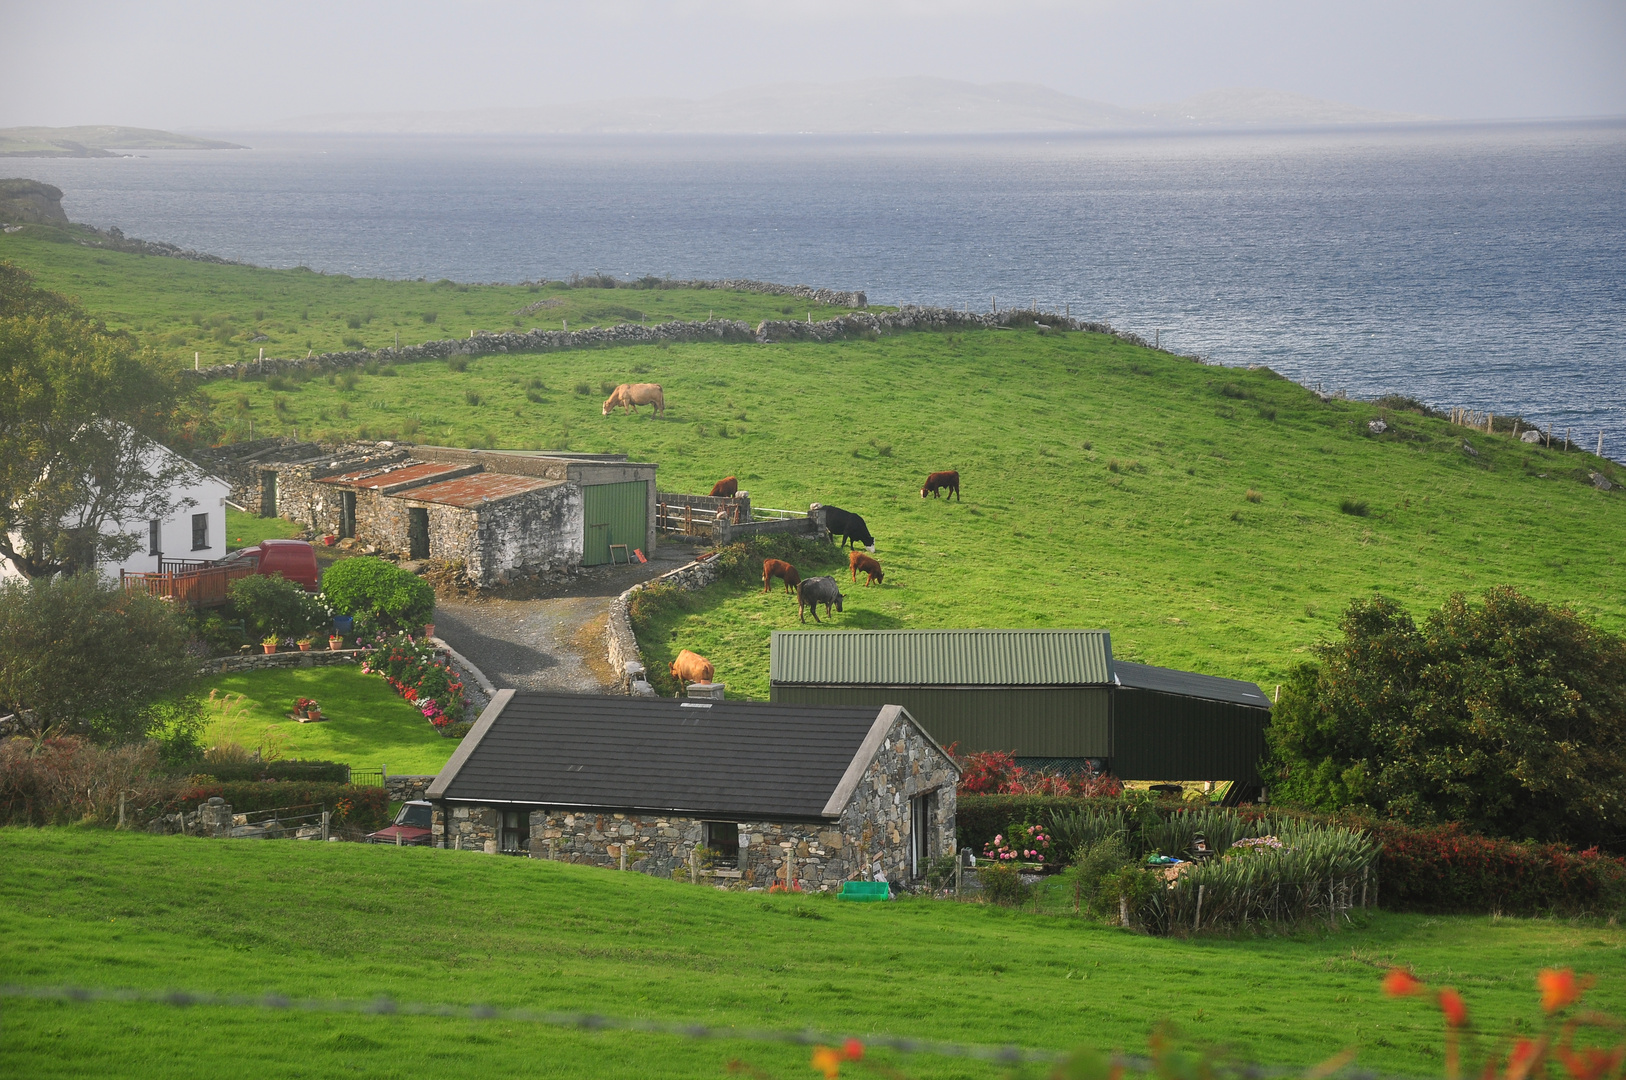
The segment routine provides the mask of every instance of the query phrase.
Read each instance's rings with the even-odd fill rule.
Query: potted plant
[[[328,638],[330,650],[334,651],[338,651],[344,648],[345,640],[343,636],[335,633],[336,634],[330,634]]]
[[[424,635],[425,639],[432,639],[435,635],[436,625],[433,623],[426,623],[424,627]]]
[[[273,654],[277,652],[279,640],[275,635],[270,635],[262,639],[261,644],[265,654]]]
[[[295,700],[293,713],[296,719],[315,721],[323,719],[319,704],[316,700],[304,697],[299,697]]]
[[[309,638],[303,638],[296,641],[297,647],[303,652],[307,652],[311,650],[313,644],[313,640]]]

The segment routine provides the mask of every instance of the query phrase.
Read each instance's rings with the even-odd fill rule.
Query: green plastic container
[[[884,901],[889,898],[889,886],[887,882],[847,881],[843,887],[837,898],[860,902],[873,902]]]

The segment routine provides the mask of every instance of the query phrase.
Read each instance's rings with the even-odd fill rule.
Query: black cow
[[[817,606],[822,603],[826,608],[826,617],[830,617],[832,604],[836,612],[843,611],[843,597],[833,577],[822,576],[801,581],[798,587],[799,613],[800,620],[805,623],[805,614],[807,609],[811,607],[816,623],[820,621],[817,611]]]
[[[846,547],[850,550],[854,541],[861,543],[873,554],[875,550],[875,540],[861,516],[832,506],[822,506],[823,520],[833,539],[839,537]]]

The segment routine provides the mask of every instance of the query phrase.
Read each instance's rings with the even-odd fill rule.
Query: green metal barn
[[[778,631],[771,636],[770,695],[773,702],[834,705],[903,705],[944,746],[956,744],[959,753],[993,750],[1014,752],[1021,763],[1071,770],[1091,763],[1124,780],[1255,780],[1270,714],[1269,698],[1252,683],[1113,660],[1107,630],[928,630],[924,631]]]

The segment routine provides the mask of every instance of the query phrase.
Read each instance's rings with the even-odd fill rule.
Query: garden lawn
[[[227,549],[232,550],[254,546],[264,539],[297,537],[302,532],[302,526],[283,518],[268,518],[226,507]]]
[[[5,982],[362,999],[504,1006],[856,1035],[879,1033],[1058,1049],[1082,1045],[1140,1050],[1152,1025],[1169,1018],[1194,1038],[1227,1043],[1254,1061],[1305,1066],[1358,1043],[1362,1066],[1417,1076],[1440,1075],[1440,1022],[1428,1001],[1385,999],[1378,982],[1387,964],[1410,964],[1421,977],[1458,986],[1481,1030],[1502,1034],[1515,1017],[1538,1018],[1535,974],[1545,966],[1572,966],[1601,976],[1591,1001],[1618,1013],[1626,1006],[1622,929],[1565,922],[1377,915],[1361,928],[1266,938],[1178,940],[1149,938],[1071,918],[925,899],[856,906],[834,900],[735,893],[566,864],[424,849],[165,838],[82,829],[0,831],[0,948]],[[617,1032],[583,1033],[515,1022],[275,1013],[240,1008],[7,1001],[0,1036],[0,1074],[35,1077],[277,1077],[720,1076],[731,1057],[783,1076],[807,1076],[808,1049]],[[911,1077],[995,1077],[1005,1070],[922,1055],[900,1061]]]
[[[886,583],[869,589],[839,572],[849,599],[833,628],[1106,627],[1118,657],[1260,682],[1268,692],[1315,642],[1331,636],[1350,600],[1383,591],[1420,614],[1460,590],[1475,594],[1504,583],[1576,609],[1612,632],[1626,631],[1626,494],[1595,490],[1586,475],[1596,468],[1626,483],[1626,469],[1581,452],[1563,453],[1360,402],[1326,401],[1273,373],[1210,367],[1094,334],[1011,331],[906,334],[828,345],[679,345],[476,358],[463,373],[439,363],[403,364],[395,377],[362,375],[353,389],[314,379],[284,393],[259,382],[215,382],[204,388],[223,427],[254,414],[262,431],[391,430],[408,421],[421,425],[420,440],[447,444],[616,451],[659,464],[662,490],[706,492],[717,478],[734,474],[758,505],[803,511],[814,500],[862,513],[876,536]],[[688,647],[710,658],[733,694],[766,697],[769,631],[800,626],[793,598],[731,583],[706,592],[699,608],[675,613],[642,639],[651,666]],[[599,398],[567,389],[635,377],[664,384],[668,414],[602,417]],[[918,489],[930,470],[958,468],[965,501],[921,500]],[[1390,426],[1380,436],[1367,426],[1381,415]],[[553,389],[527,397],[533,379]]]
[[[402,699],[378,676],[362,674],[358,667],[343,665],[302,669],[269,670],[210,676],[205,682],[210,720],[204,739],[209,746],[233,741],[248,748],[272,749],[284,759],[341,761],[359,769],[386,766],[395,774],[431,774],[439,772],[459,743],[437,734],[419,710]],[[296,697],[315,698],[328,719],[318,723],[300,723],[288,717]]]
[[[85,309],[114,328],[128,330],[179,366],[192,368],[195,352],[203,366],[247,360],[258,356],[287,357],[357,348],[376,349],[434,340],[468,337],[472,331],[578,328],[641,321],[702,320],[711,317],[743,320],[829,318],[849,310],[783,296],[708,289],[570,289],[559,285],[486,285],[359,278],[294,269],[230,266],[96,249],[50,239],[61,234],[38,226],[0,236],[0,256],[33,273],[39,286],[79,298]]]

